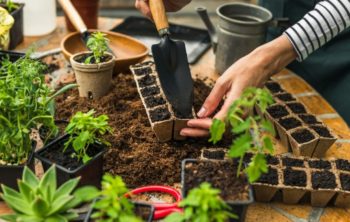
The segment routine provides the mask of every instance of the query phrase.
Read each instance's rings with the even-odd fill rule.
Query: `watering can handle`
[[[165,9],[164,5],[163,0],[149,0],[150,9],[152,14],[152,16],[158,31],[161,36],[166,35],[164,34],[169,34],[169,25],[168,20]]]
[[[201,6],[199,7],[197,7],[196,10],[202,20],[207,28],[208,32],[210,36],[214,52],[216,51],[217,46],[218,42],[216,29],[212,23],[207,12],[207,10],[205,7]]]
[[[77,30],[81,33],[83,33],[87,31],[87,28],[79,13],[77,11],[73,4],[72,4],[70,0],[58,0],[63,10],[69,18],[72,23]]]

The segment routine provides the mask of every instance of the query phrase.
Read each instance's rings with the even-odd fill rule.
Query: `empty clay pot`
[[[110,89],[112,79],[114,64],[115,66],[115,59],[113,55],[106,53],[108,56],[108,61],[97,64],[86,64],[77,61],[87,54],[92,54],[89,52],[82,52],[84,53],[79,53],[72,56],[70,61],[73,68],[75,72],[77,83],[79,86],[79,95],[82,97],[86,97],[94,99],[97,99],[107,94]]]

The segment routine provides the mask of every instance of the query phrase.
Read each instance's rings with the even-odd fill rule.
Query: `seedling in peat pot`
[[[91,55],[84,60],[85,64],[89,64],[94,63],[96,64],[101,63],[108,49],[108,44],[109,40],[110,39],[106,38],[106,34],[99,32],[95,32],[89,38],[87,42],[87,47],[92,51],[92,55]]]
[[[244,119],[243,116],[253,111],[255,104],[258,106],[262,113],[265,113],[268,106],[274,102],[272,96],[266,89],[248,88],[243,92],[242,96],[233,103],[224,122],[215,118],[210,129],[211,136],[210,141],[214,143],[214,144],[221,140],[226,128],[226,121],[232,126],[232,133],[238,135],[237,139],[234,140],[229,151],[229,156],[232,158],[240,158],[239,165],[237,169],[237,175],[239,177],[244,157],[247,152],[255,153],[254,154],[248,166],[245,170],[247,174],[250,183],[254,182],[259,179],[262,173],[267,173],[268,168],[265,156],[265,152],[273,153],[274,149],[271,138],[275,133],[273,126],[270,122],[258,116],[250,115]]]
[[[19,192],[16,191],[6,186],[2,185],[3,192],[0,196],[13,211],[13,214],[1,216],[0,218],[10,222],[36,222],[59,221],[71,221],[79,216],[72,210],[81,204],[81,203],[90,201],[95,198],[98,191],[96,188],[88,186],[77,189],[72,193],[79,181],[79,178],[72,179],[68,181],[59,188],[56,187],[56,167],[52,166],[43,176],[40,181],[36,176],[27,166],[24,170],[22,180],[18,180]]]
[[[124,196],[128,191],[126,186],[121,177],[113,177],[107,174],[103,178],[102,185],[102,189],[100,193],[99,198],[93,206],[94,212],[91,217],[97,222],[111,222],[109,221],[118,222],[141,222],[142,220],[134,214],[134,206],[132,202]]]
[[[222,222],[227,221],[231,218],[238,219],[238,217],[230,212],[230,208],[220,197],[220,190],[212,188],[209,183],[203,183],[197,188],[195,188],[190,191],[186,198],[179,203],[179,206],[184,208],[184,212],[182,213],[177,212],[170,215],[163,221],[168,222],[185,222],[190,221],[213,222]]]
[[[72,146],[75,152],[74,154],[76,158],[80,161],[81,160],[85,163],[91,159],[87,152],[90,145],[97,143],[103,144],[109,146],[110,144],[102,138],[101,138],[104,134],[112,132],[112,128],[108,124],[108,116],[104,115],[101,115],[97,117],[94,117],[95,111],[91,109],[88,113],[84,113],[80,112],[77,113],[73,116],[65,130],[65,132],[70,135],[69,139],[65,144],[64,152],[68,147]]]

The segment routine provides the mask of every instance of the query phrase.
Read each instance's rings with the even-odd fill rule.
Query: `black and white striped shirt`
[[[304,16],[304,18],[294,25],[289,28],[283,33],[287,35],[298,55],[297,61],[301,61],[304,60],[313,52],[329,41],[345,29],[350,26],[350,0],[324,0],[316,4],[315,8]]]

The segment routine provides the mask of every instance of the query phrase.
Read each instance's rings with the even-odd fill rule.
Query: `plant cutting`
[[[27,167],[24,168],[22,179],[18,181],[19,192],[16,191],[9,187],[2,185],[3,192],[1,196],[8,206],[13,210],[13,214],[1,216],[0,218],[6,221],[13,222],[35,222],[58,221],[67,222],[77,218],[78,214],[72,210],[81,204],[81,203],[90,201],[96,197],[97,189],[94,187],[85,187],[75,190],[80,178],[71,179],[61,186],[57,188],[56,179],[56,170],[54,166],[45,173],[41,179],[37,178],[35,174]]]
[[[0,2],[0,6],[5,8],[11,15],[14,19],[14,23],[13,26],[10,31],[10,42],[9,49],[11,50],[13,49],[22,42],[24,38],[23,33],[23,12],[24,4],[15,3],[11,0],[3,0]]]
[[[230,207],[223,201],[219,195],[220,194],[220,190],[212,188],[209,183],[202,183],[199,187],[191,190],[186,198],[179,203],[179,207],[185,208],[183,213],[176,212],[170,215],[163,221],[168,222],[185,222],[189,221],[198,222],[223,222],[227,221],[231,218],[239,219],[237,216],[230,212]]]
[[[70,61],[75,72],[76,77],[79,88],[79,93],[81,97],[87,97],[93,99],[97,99],[107,94],[109,91],[111,84],[113,70],[115,63],[115,57],[111,54],[107,52],[108,48],[108,40],[105,33],[97,32],[92,34],[87,43],[87,47],[92,51],[90,52],[84,52],[76,54],[71,57]]]
[[[0,182],[17,189],[16,180],[21,177],[24,165],[28,165],[33,167],[31,155],[34,148],[32,144],[31,136],[32,130],[41,127],[46,127],[48,131],[48,137],[56,134],[57,128],[54,123],[53,110],[53,101],[56,96],[76,86],[77,85],[68,85],[55,92],[54,92],[46,85],[43,74],[46,67],[41,62],[30,59],[29,54],[13,63],[8,60],[3,61],[0,71],[0,165]]]
[[[55,163],[57,164],[58,172],[58,177],[59,185],[71,178],[81,176],[80,185],[94,185],[99,188],[103,170],[103,154],[105,150],[105,147],[111,145],[102,137],[106,134],[112,132],[111,128],[108,124],[108,116],[102,115],[95,117],[95,110],[91,110],[86,113],[78,112],[73,116],[65,130],[67,134],[52,142],[36,153],[36,157],[42,161],[45,170]]]

